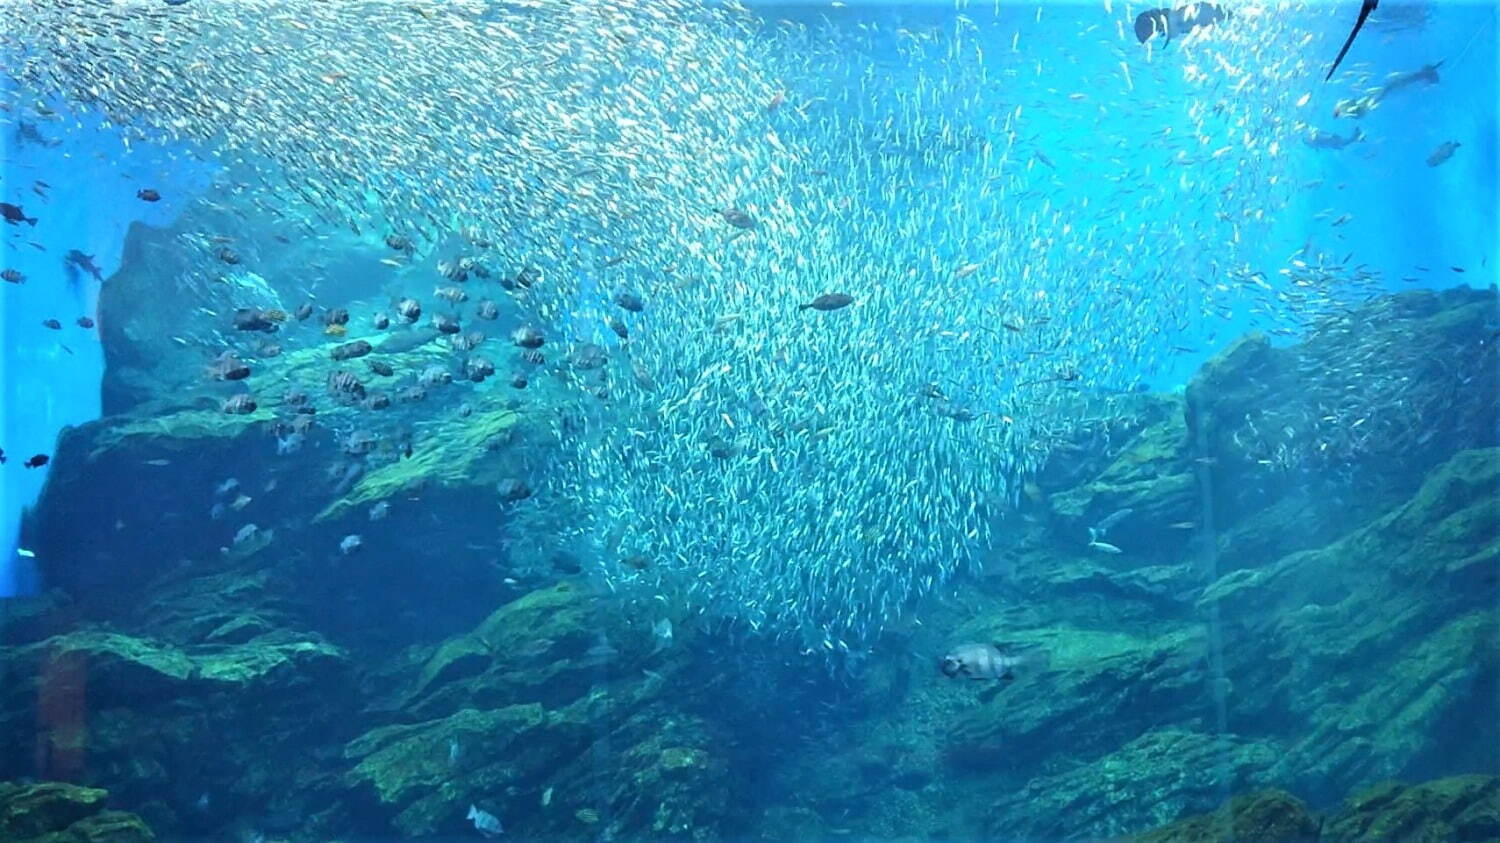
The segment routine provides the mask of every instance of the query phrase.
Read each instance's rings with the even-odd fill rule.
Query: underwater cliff
[[[11,605],[3,617],[0,780],[61,779],[100,789],[44,799],[13,783],[8,810],[38,815],[63,797],[140,817],[87,828],[67,840],[259,835],[266,840],[464,837],[471,803],[503,818],[507,833],[525,837],[648,839],[969,837],[1047,839],[1152,833],[1151,840],[1223,839],[1279,838],[1282,826],[1333,840],[1372,835],[1357,823],[1425,823],[1424,819],[1309,819],[1451,796],[1447,783],[1356,798],[1376,783],[1494,772],[1500,651],[1495,608],[1500,579],[1500,439],[1493,421],[1496,369],[1495,290],[1413,291],[1372,300],[1303,341],[1279,345],[1246,335],[1206,363],[1182,395],[1124,394],[1037,473],[982,573],[931,599],[831,675],[821,661],[679,619],[665,634],[649,604],[609,592],[570,561],[568,545],[488,546],[489,566],[469,562],[494,532],[427,528],[430,512],[466,508],[531,458],[535,410],[451,410],[435,418],[437,449],[344,480],[330,477],[331,504],[253,503],[256,521],[275,525],[275,541],[234,541],[227,525],[205,530],[223,476],[251,495],[306,468],[277,457],[268,414],[224,415],[184,399],[159,311],[141,306],[133,270],[161,236],[138,228],[121,272],[106,288],[109,413],[64,433],[46,490],[23,531],[52,589]],[[944,647],[957,639],[1044,647],[1050,662],[1009,682],[950,681],[936,669]],[[1357,438],[1332,442],[1318,430],[1332,412],[1368,413]],[[1497,786],[1476,777],[1461,797],[1494,814]],[[338,554],[339,537],[357,529],[381,554]],[[1298,468],[1319,457],[1339,466],[1321,488]],[[1290,795],[1262,803],[1218,805],[1270,787]],[[1108,552],[1098,551],[1088,528],[1109,517]],[[337,450],[339,442],[314,428],[303,448]],[[1342,398],[1381,378],[1379,397]],[[390,513],[372,524],[367,510],[383,502]]]

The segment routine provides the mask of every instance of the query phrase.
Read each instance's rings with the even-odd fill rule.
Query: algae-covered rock
[[[1500,776],[1466,775],[1410,786],[1389,782],[1376,786],[1350,798],[1325,822],[1321,839],[1330,843],[1349,841],[1408,841],[1412,843],[1438,843],[1442,841],[1500,840]]]
[[[1227,805],[1212,813],[1183,819],[1165,827],[1130,838],[1139,843],[1227,843],[1234,840],[1243,843],[1295,843],[1318,840],[1320,819],[1302,802],[1284,791],[1269,790],[1233,798]]]
[[[1263,783],[1280,749],[1275,743],[1171,729],[1146,733],[1106,755],[1055,774],[1037,777],[1018,790],[995,799],[985,832],[998,838],[1057,839],[1072,837],[1110,837],[1156,827],[1189,813],[1209,810],[1221,801],[1223,793]]]
[[[139,818],[129,813],[104,809],[108,796],[105,790],[55,782],[24,785],[0,781],[0,838],[9,843],[148,843],[156,837]]]

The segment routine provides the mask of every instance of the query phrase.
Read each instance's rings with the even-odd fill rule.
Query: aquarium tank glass
[[[0,842],[73,843],[467,840],[1494,840],[1500,837],[1500,352],[1496,3],[1351,0],[924,2],[722,0],[0,0]]]

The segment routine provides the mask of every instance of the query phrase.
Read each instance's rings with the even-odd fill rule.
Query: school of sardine
[[[1305,106],[1323,58],[1287,48],[1305,37],[1280,15],[1243,15],[1175,40],[1170,54],[1135,43],[1124,9],[1047,54],[962,12],[924,30],[763,20],[736,6],[681,0],[150,3],[107,0],[27,0],[0,34],[10,118],[45,122],[56,99],[102,113],[127,146],[159,145],[218,167],[199,205],[225,219],[225,231],[182,238],[204,269],[178,286],[206,295],[213,278],[254,269],[278,239],[382,249],[390,272],[407,284],[374,320],[394,340],[424,328],[453,348],[453,366],[412,376],[397,398],[412,415],[429,391],[468,389],[469,410],[513,398],[548,365],[567,378],[582,409],[554,425],[560,457],[496,492],[517,523],[565,510],[579,516],[553,528],[596,547],[595,576],[612,589],[646,592],[746,631],[792,638],[804,648],[836,652],[868,641],[915,599],[976,564],[1009,504],[1058,443],[1087,421],[1080,398],[1135,383],[1229,323],[1291,335],[1379,289],[1375,272],[1310,244],[1269,264],[1259,250],[1276,210],[1305,185],[1293,157],[1315,118]],[[270,279],[245,288],[236,316],[214,312],[192,341],[220,360],[217,377],[256,387],[232,351],[311,315],[265,304],[292,297],[300,279]],[[328,377],[328,400],[379,420],[365,383],[394,374],[348,312],[326,312],[316,337],[345,368]],[[1073,60],[1069,50],[1118,55],[1118,72],[1084,91],[1052,88],[1048,67]],[[233,398],[227,413],[303,406],[269,391]],[[364,459],[374,440],[344,435],[349,459]]]

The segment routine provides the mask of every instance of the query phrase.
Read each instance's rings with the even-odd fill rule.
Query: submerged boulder
[[[134,814],[106,809],[108,794],[105,790],[57,782],[26,784],[0,782],[0,838],[10,843],[149,843],[156,839],[150,828]]]

